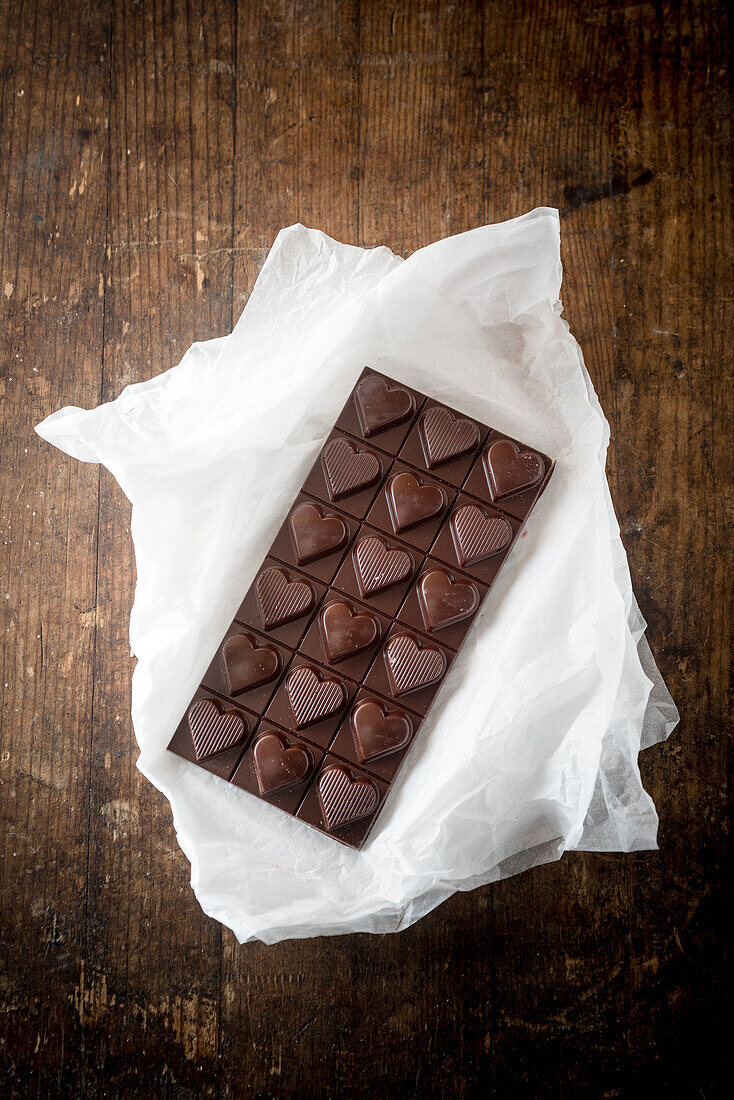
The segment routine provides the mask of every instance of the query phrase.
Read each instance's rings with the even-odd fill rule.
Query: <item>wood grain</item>
[[[732,460],[732,170],[728,16],[719,0],[630,5],[612,0],[503,0],[499,3],[386,0],[145,0],[73,5],[3,0],[0,42],[0,318],[3,401],[0,501],[2,699],[0,713],[0,1082],[4,1095],[393,1097],[719,1095],[725,1082],[726,862],[728,854]],[[33,423],[63,404],[93,405],[174,364],[192,341],[226,332],[236,320],[278,229],[299,220],[346,241],[408,253],[431,240],[543,204],[562,210],[565,309],[611,425],[610,484],[651,644],[684,718],[669,744],[641,755],[642,777],[661,811],[660,852],[620,856],[572,855],[522,876],[454,898],[404,934],[351,936],[243,947],[198,909],[165,799],[138,774],[131,721],[128,622],[135,577],[127,503],[109,474],[62,457],[32,434]]]

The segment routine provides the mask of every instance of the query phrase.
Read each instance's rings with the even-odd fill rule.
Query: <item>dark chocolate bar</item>
[[[168,747],[173,752],[352,848],[364,843],[452,663],[501,568],[552,473],[554,462],[542,453],[367,367],[357,382],[220,644]]]

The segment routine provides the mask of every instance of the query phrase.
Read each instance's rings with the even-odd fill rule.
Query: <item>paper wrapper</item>
[[[402,930],[450,896],[560,856],[566,849],[631,851],[656,847],[657,814],[639,779],[637,752],[670,734],[678,715],[648,648],[603,470],[609,431],[576,342],[561,316],[559,219],[556,210],[539,209],[514,220],[442,240],[402,260],[385,248],[363,251],[297,225],[280,232],[237,325],[229,336],[193,345],[175,368],[149,381],[127,387],[115,401],[89,411],[65,407],[38,426],[39,435],[76,458],[105,464],[130,499],[138,578],[129,636],[136,657],[131,712],[141,753],[137,766],[170,799],[179,843],[191,862],[193,888],[204,911],[231,928],[241,941]],[[555,474],[487,600],[403,768],[365,849],[355,853],[164,749],[347,395],[365,364],[385,372],[557,458]]]

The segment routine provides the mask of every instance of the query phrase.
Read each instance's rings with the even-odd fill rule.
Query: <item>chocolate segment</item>
[[[379,791],[373,780],[367,777],[357,777],[345,766],[334,764],[323,770],[318,779],[318,793],[326,827],[330,831],[359,820],[373,813],[379,801]]]
[[[423,413],[419,420],[419,428],[424,448],[424,452],[428,468],[432,469],[454,459],[465,455],[475,450],[479,443],[480,433],[476,424],[468,419],[455,417],[449,410],[439,406],[434,406]]]
[[[361,847],[434,699],[493,582],[554,468],[548,456],[366,367],[290,509],[169,744],[169,750],[350,847]]]
[[[303,565],[332,553],[346,543],[349,533],[349,529],[342,519],[335,515],[327,513],[315,504],[304,501],[292,510],[289,521],[298,564]]]
[[[492,430],[464,483],[464,491],[499,508],[503,512],[521,520],[525,519],[546,486],[553,469],[552,460],[537,450]]]
[[[436,568],[424,573],[417,585],[418,597],[425,626],[431,632],[454,624],[464,619],[472,617],[479,607],[480,597],[476,585],[468,581],[452,580],[451,575],[444,569]]]
[[[424,644],[412,634],[400,633],[391,638],[386,646],[384,655],[392,694],[397,697],[402,696],[437,683],[442,677],[446,669],[446,661],[442,651],[433,646]]]
[[[346,694],[343,683],[322,674],[312,668],[306,666],[296,668],[289,673],[285,681],[285,689],[290,705],[293,721],[296,729],[304,729],[338,713],[343,707],[346,701]]]
[[[301,784],[308,776],[313,766],[313,752],[303,743],[292,745],[286,735],[273,731],[258,736],[253,745],[252,752],[255,772],[260,793],[266,795]]]
[[[333,440],[323,449],[322,460],[325,477],[331,498],[336,501],[374,484],[378,481],[381,473],[379,460],[373,453],[362,450],[355,444],[343,438]]]
[[[454,510],[451,517],[451,528],[454,539],[459,564],[463,566],[475,564],[504,550],[512,540],[513,534],[511,525],[505,517],[489,514],[477,504],[466,503]]]
[[[263,623],[266,629],[283,625],[303,616],[313,608],[315,601],[314,590],[307,581],[294,578],[283,568],[273,567],[262,572],[256,580],[256,592]]]
[[[415,401],[410,391],[398,385],[389,383],[381,376],[372,374],[364,378],[357,384],[354,395],[354,399],[363,434],[367,437],[373,436],[410,418],[415,410]]]

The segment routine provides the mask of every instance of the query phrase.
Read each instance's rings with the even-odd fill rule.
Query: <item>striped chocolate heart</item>
[[[292,579],[284,569],[273,567],[260,574],[256,582],[256,594],[264,626],[269,629],[289,622],[308,612],[313,606],[315,599],[314,591],[310,584],[305,581]]]
[[[438,405],[429,409],[420,419],[419,429],[428,467],[433,468],[453,459],[460,457],[471,452],[479,444],[479,430],[474,422],[468,419],[455,417],[449,410]]]
[[[324,770],[318,780],[318,795],[326,827],[330,831],[368,816],[376,809],[379,799],[377,786],[369,778],[354,778],[347,769],[339,765],[331,765]]]
[[[286,678],[285,688],[296,729],[302,729],[314,724],[338,712],[346,703],[346,689],[341,681],[334,679],[321,677],[314,669],[308,666],[301,666],[292,670]]]
[[[385,648],[385,661],[391,689],[394,696],[401,696],[431,685],[440,680],[446,670],[446,660],[442,651],[429,644],[422,644],[411,634],[398,634],[391,638]]]
[[[513,531],[508,520],[500,516],[489,515],[477,505],[470,504],[459,507],[452,515],[450,525],[459,564],[463,566],[474,564],[502,551],[512,541]]]
[[[399,549],[390,549],[382,538],[369,536],[358,540],[352,552],[353,561],[360,592],[363,597],[392,587],[406,580],[410,575],[414,567],[412,555],[406,551]]]
[[[243,714],[233,711],[223,712],[219,704],[210,699],[202,699],[193,703],[188,710],[187,719],[197,761],[206,761],[232,748],[241,742],[248,732],[248,722]]]
[[[322,453],[322,465],[326,482],[332,500],[339,500],[374,484],[380,478],[382,471],[381,462],[375,453],[361,450],[354,444],[343,438],[337,438],[327,443]]]

